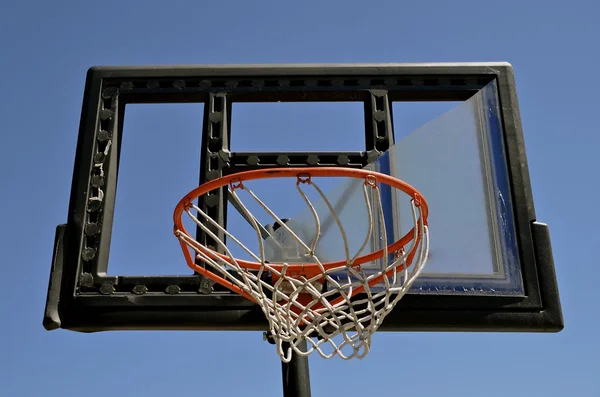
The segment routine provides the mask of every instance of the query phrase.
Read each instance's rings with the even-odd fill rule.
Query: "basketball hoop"
[[[270,332],[282,361],[289,362],[293,352],[304,356],[316,351],[323,357],[330,358],[337,355],[344,359],[362,358],[368,354],[372,335],[418,277],[426,263],[428,248],[427,203],[418,191],[407,183],[391,176],[367,170],[338,167],[317,168],[281,168],[243,172],[212,180],[194,189],[179,202],[174,212],[174,233],[180,242],[186,262],[191,269],[238,294],[260,305],[269,323]],[[296,189],[313,214],[315,231],[310,241],[305,241],[246,186],[245,181],[270,178],[290,178],[296,180]],[[347,234],[333,206],[314,180],[320,177],[343,177],[363,180],[362,187],[368,218],[368,228],[362,247],[349,247]],[[253,252],[193,203],[211,191],[226,186],[239,204],[239,209],[255,230],[259,245],[258,252]],[[382,183],[407,194],[410,198],[414,227],[397,241],[389,243],[385,222],[375,220],[383,218],[383,207],[379,187]],[[322,262],[315,252],[321,232],[321,221],[314,205],[305,193],[304,188],[313,188],[326,205],[340,232],[344,245],[345,257],[337,261]],[[269,234],[265,240],[264,229],[239,198],[238,191],[244,191],[272,217],[275,224],[291,237],[296,255],[290,255],[274,235]],[[204,232],[220,246],[214,249],[197,241],[182,225],[185,214]],[[235,243],[251,256],[253,260],[236,259],[215,231],[221,232],[231,244]],[[379,233],[382,248],[370,253],[363,253],[375,232]],[[265,254],[265,244],[270,244],[287,253],[274,261]],[[363,266],[377,261],[381,264],[376,272],[366,272]],[[299,343],[305,339],[309,349],[299,349]],[[196,258],[205,263],[210,269],[196,264]],[[340,279],[339,273],[347,274]],[[283,345],[291,346],[284,351]]]

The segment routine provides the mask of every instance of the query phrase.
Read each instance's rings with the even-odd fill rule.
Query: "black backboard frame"
[[[107,276],[107,269],[124,112],[126,103],[178,103],[199,102],[205,105],[202,135],[202,160],[199,183],[227,174],[251,169],[287,166],[340,166],[360,168],[394,144],[391,103],[398,100],[413,101],[467,100],[494,79],[498,86],[507,162],[517,231],[520,259],[526,296],[407,295],[382,324],[380,331],[493,331],[558,332],[564,327],[548,227],[536,220],[512,66],[506,63],[458,63],[449,64],[269,65],[95,67],[88,70],[83,103],[67,224],[57,226],[47,300],[43,323],[47,330],[60,328],[84,332],[116,330],[267,330],[267,321],[258,306],[196,275],[180,276]],[[365,121],[365,150],[356,152],[282,153],[238,153],[229,151],[232,102],[268,102],[279,101],[360,101],[364,103]],[[221,191],[199,203],[209,214],[225,226],[227,193]],[[197,238],[208,238],[200,233]]]

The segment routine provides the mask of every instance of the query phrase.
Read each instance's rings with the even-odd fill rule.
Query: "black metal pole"
[[[309,364],[307,356],[303,356],[293,353],[291,361],[288,363],[282,362],[283,397],[310,397],[311,395],[310,385]],[[306,351],[307,345],[305,339],[300,344],[301,350]],[[289,348],[289,344],[283,344],[284,351]]]

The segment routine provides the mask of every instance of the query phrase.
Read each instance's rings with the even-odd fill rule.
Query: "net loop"
[[[311,178],[310,174],[306,173],[307,174],[298,174],[297,179],[297,185],[304,184],[311,184]]]
[[[375,176],[373,175],[367,175],[365,178],[365,185],[370,187],[375,188],[377,185],[377,180]]]
[[[229,185],[232,192],[238,189],[243,189],[245,188],[243,184],[242,180],[235,179],[230,181]]]

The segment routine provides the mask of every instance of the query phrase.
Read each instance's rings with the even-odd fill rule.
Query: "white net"
[[[363,358],[369,353],[372,336],[402,297],[406,294],[423,269],[428,255],[428,227],[420,203],[412,198],[411,205],[414,228],[399,242],[389,242],[385,222],[379,222],[383,217],[382,201],[376,178],[366,177],[362,187],[368,222],[365,239],[361,246],[350,246],[346,231],[334,208],[321,189],[311,177],[297,177],[296,189],[314,216],[314,229],[310,239],[283,221],[251,190],[241,182],[231,185],[231,195],[238,204],[238,209],[249,222],[256,233],[259,249],[254,251],[221,226],[194,204],[188,204],[183,211],[200,229],[220,244],[221,255],[198,242],[185,231],[176,230],[175,234],[183,244],[193,251],[196,257],[206,263],[219,278],[218,282],[240,292],[260,305],[268,321],[270,332],[282,361],[289,362],[293,353],[305,356],[317,351],[324,358],[340,357],[344,359]],[[343,242],[345,257],[337,262],[323,263],[316,250],[321,232],[321,221],[318,211],[303,189],[313,188],[325,205],[338,228]],[[239,197],[238,191],[243,191],[271,216],[278,229],[262,227]],[[252,262],[235,258],[231,251],[231,244],[236,244],[252,258]],[[366,251],[375,234],[381,239],[382,249],[375,253]],[[216,236],[215,230],[221,231],[229,242],[230,248]],[[372,272],[372,265],[376,260],[379,271]],[[301,349],[303,339],[307,341],[307,350]],[[369,272],[363,269],[369,265]]]

